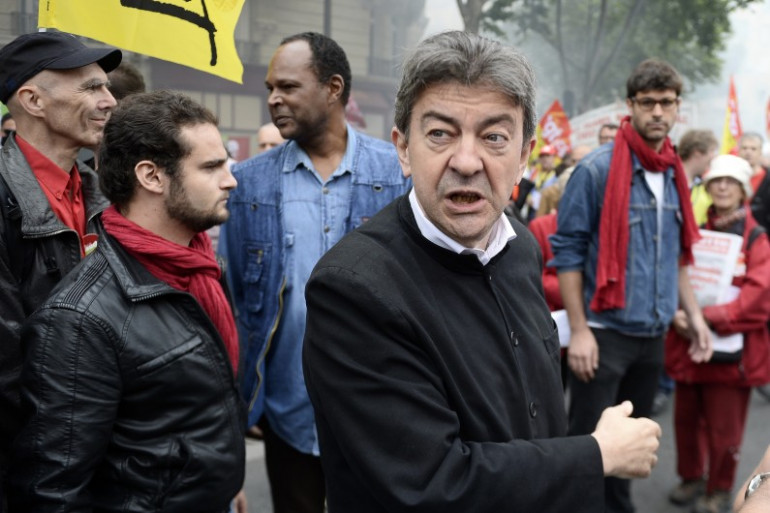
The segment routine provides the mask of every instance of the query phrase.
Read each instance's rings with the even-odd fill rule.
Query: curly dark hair
[[[676,95],[680,96],[683,86],[683,82],[677,70],[669,63],[659,59],[651,58],[643,61],[633,70],[627,81],[627,98],[634,98],[638,92],[647,91],[656,91],[671,90],[675,91]]]
[[[180,161],[191,153],[192,148],[181,136],[181,128],[203,124],[219,124],[213,113],[184,94],[168,91],[156,91],[149,93],[138,93],[126,97],[113,112],[105,127],[103,139],[99,149],[98,170],[100,188],[107,199],[121,209],[132,200],[137,184],[134,168],[139,162],[145,160],[153,162],[172,178],[178,171]]]
[[[312,57],[311,63],[319,81],[325,84],[336,74],[341,76],[344,82],[343,91],[340,99],[343,105],[346,106],[350,95],[352,76],[349,62],[343,49],[332,39],[322,34],[314,32],[303,32],[285,38],[281,41],[280,46],[296,41],[306,41],[311,49]]]

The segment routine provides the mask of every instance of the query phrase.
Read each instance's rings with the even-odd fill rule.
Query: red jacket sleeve
[[[557,226],[557,219],[556,214],[549,214],[534,219],[529,223],[529,228],[535,237],[541,249],[544,263],[542,277],[544,290],[547,304],[551,311],[559,310],[564,308],[563,302],[559,288],[558,277],[556,269],[545,265],[554,257],[548,237],[556,232]]]

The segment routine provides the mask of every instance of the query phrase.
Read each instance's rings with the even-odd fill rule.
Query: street
[[[672,412],[672,402],[670,401],[663,413],[654,419],[661,424],[663,432],[659,454],[659,462],[649,478],[637,481],[632,485],[634,500],[638,513],[689,513],[689,508],[677,507],[667,501],[667,492],[679,482],[676,472],[676,458],[673,435]],[[748,422],[743,444],[735,488],[739,487],[754,468],[770,441],[770,403],[753,392],[750,407]],[[246,485],[250,513],[268,513],[272,511],[265,469],[261,442],[249,441],[247,448],[248,455]]]

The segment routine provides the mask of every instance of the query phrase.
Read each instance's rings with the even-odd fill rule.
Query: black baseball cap
[[[21,35],[0,49],[0,102],[6,103],[15,91],[28,80],[43,70],[63,70],[74,69],[96,63],[106,72],[113,71],[122,61],[122,53],[119,49],[99,48],[89,48],[71,34],[60,32],[37,32]]]

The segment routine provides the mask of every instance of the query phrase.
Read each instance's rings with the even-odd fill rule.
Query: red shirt
[[[752,190],[752,194],[755,194],[765,177],[767,172],[764,168],[760,167],[760,171],[759,171],[752,175],[750,179],[750,183]]]
[[[66,172],[27,142],[17,135],[16,140],[21,151],[24,155],[48,200],[52,210],[63,224],[77,232],[80,240],[81,256],[85,255],[83,241],[86,230],[86,216],[80,176],[76,164],[70,172]]]

